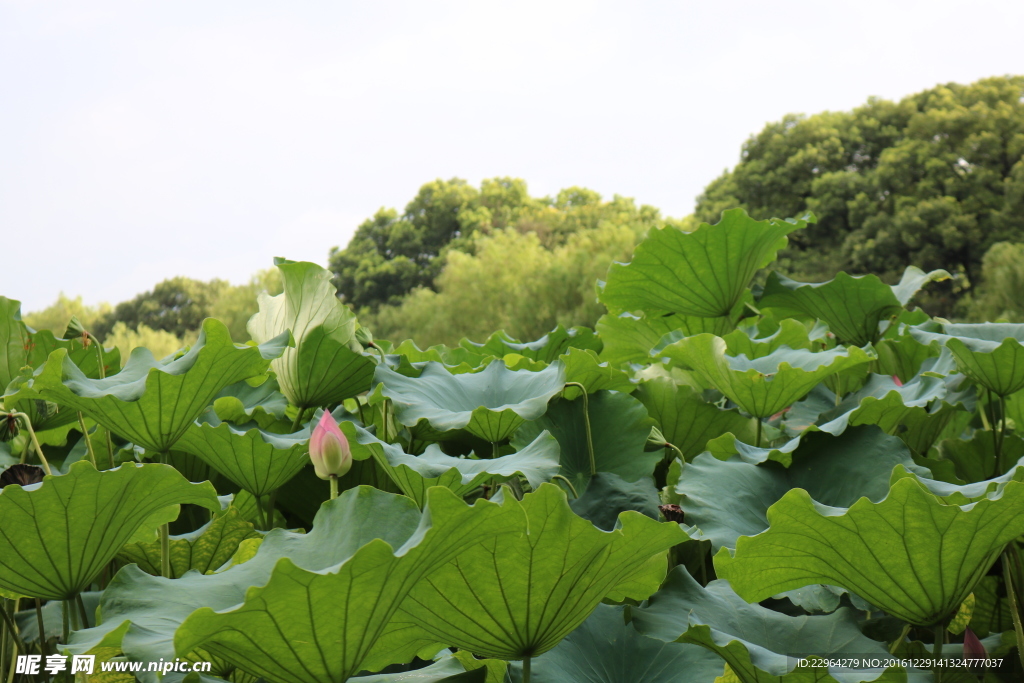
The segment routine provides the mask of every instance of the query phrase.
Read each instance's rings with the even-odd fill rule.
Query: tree
[[[184,277],[175,277],[160,282],[150,291],[138,295],[130,301],[119,303],[113,310],[98,321],[93,332],[101,338],[107,335],[117,322],[124,322],[128,328],[135,330],[142,324],[154,330],[168,332],[177,337],[184,337],[187,332],[198,329],[205,318],[209,317],[212,304],[230,285],[221,279],[204,282]]]
[[[97,321],[110,312],[111,308],[109,304],[103,303],[96,306],[89,306],[84,303],[81,296],[71,299],[61,292],[56,302],[42,310],[24,315],[24,323],[37,330],[50,329],[57,338],[63,337],[72,316],[76,316],[86,329],[93,329]]]
[[[474,236],[487,235],[506,229],[535,234],[541,246],[551,249],[566,243],[570,236],[581,230],[593,229],[608,221],[615,223],[634,222],[647,228],[662,221],[657,210],[647,206],[637,207],[632,200],[617,196],[606,202],[594,191],[576,187],[563,190],[554,198],[532,198],[523,179],[495,178],[483,181],[479,190],[458,179],[434,181],[423,186],[401,215],[393,209],[382,209],[361,225],[345,249],[332,248],[329,261],[340,295],[356,309],[375,311],[385,305],[399,305],[405,296],[420,288],[433,291],[451,252],[473,253],[481,245]]]
[[[698,199],[696,218],[714,223],[723,209],[741,206],[756,218],[797,216],[813,210],[820,222],[791,236],[791,246],[779,265],[796,277],[826,280],[841,268],[857,272],[877,272],[892,280],[911,263],[925,269],[944,268],[965,276],[956,283],[935,288],[941,298],[932,301],[934,313],[952,314],[956,288],[967,289],[980,275],[983,254],[997,241],[1024,241],[1024,76],[985,79],[970,85],[947,84],[907,97],[897,103],[874,99],[851,112],[827,112],[807,117],[792,115],[770,124],[744,144],[739,165],[712,182]]]

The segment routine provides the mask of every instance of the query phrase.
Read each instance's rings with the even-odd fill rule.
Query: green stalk
[[[1006,403],[1005,396],[1000,396],[1000,407],[1001,411],[1000,422],[999,447],[997,464],[998,470],[997,474],[1001,474],[1004,473],[1002,458],[1002,453],[1005,440],[1006,426]]]
[[[992,433],[993,447],[996,463],[997,475],[1002,474],[1001,465],[1000,449],[999,445],[994,405],[991,390],[986,389],[988,401],[986,407],[989,413],[990,426]]]
[[[579,496],[575,488],[568,478],[559,474],[557,474],[552,477],[553,481],[555,479],[562,480],[571,491],[574,499],[579,498]]]
[[[948,625],[948,621],[943,621],[934,626],[934,640],[932,656],[933,660],[938,660],[942,654],[942,650],[946,634],[946,629]],[[935,683],[941,683],[943,667],[937,665],[933,669]],[[937,661],[932,662],[937,664]]]
[[[532,658],[528,656],[523,659],[522,679],[522,683],[531,683],[531,664]]]
[[[509,486],[517,500],[522,500],[524,494],[519,480],[517,476],[513,476],[509,481]]]
[[[267,529],[267,524],[262,505],[262,497],[255,497],[257,523],[260,529],[266,531]]]
[[[911,624],[905,624],[905,625],[899,637],[893,643],[889,649],[889,654],[894,654],[900,645],[908,635],[911,628]]]
[[[19,417],[23,422],[29,434],[34,447],[44,470],[47,475],[52,475],[51,469],[42,450],[28,416],[23,413],[17,412],[13,414],[17,420]]]
[[[492,442],[492,459],[495,459],[499,457],[500,450],[499,447],[498,442]]]
[[[110,469],[115,468],[114,453],[110,431],[111,430],[107,429],[105,431],[105,438],[108,451]],[[96,341],[96,345],[98,364],[98,368],[100,379],[105,379],[105,368],[103,360],[102,344]]]
[[[61,642],[66,644],[70,639],[70,634],[71,632],[69,618],[69,612],[66,600],[63,605],[62,614],[62,640]]]
[[[269,494],[268,499],[267,511],[268,531],[274,527],[274,513],[277,491],[276,489]]]
[[[583,400],[584,419],[587,439],[588,452],[591,472],[591,476],[596,475],[597,471],[595,455],[592,438],[592,432],[589,414],[589,400],[586,388],[581,383],[575,382],[567,382],[564,387],[575,386],[580,389]]]
[[[291,432],[293,433],[298,431],[301,425],[303,415],[306,409],[303,407],[298,407],[297,411],[296,416],[292,424]]]
[[[85,422],[84,417],[81,411],[78,411],[78,421],[83,433],[87,448],[89,459],[97,470],[98,468],[97,460],[94,449]]]
[[[1002,559],[1003,563],[1004,582],[1006,586],[1008,599],[1009,599],[1011,615],[1013,621],[1018,654],[1023,667],[1024,665],[1024,625],[1022,625],[1020,613],[1012,574],[1010,568],[1011,558],[1009,552],[1004,551]]]
[[[756,429],[756,433],[755,446],[760,448],[761,439],[762,431],[762,420],[759,418],[757,418]]]
[[[339,489],[338,479],[337,475],[332,474],[330,477],[330,499],[333,500],[338,497],[338,487]]]
[[[172,579],[171,572],[170,552],[169,539],[169,524],[163,524],[159,528],[161,556],[161,575],[165,578]]]
[[[82,624],[82,628],[89,628],[89,622],[88,613],[80,592],[75,597],[76,605],[80,614]]]
[[[40,654],[45,658],[47,654],[47,640],[45,634],[45,629],[42,611],[42,604],[40,598],[35,598],[35,609],[37,622],[37,626],[39,634],[39,642]]]
[[[73,598],[64,601],[64,610],[71,615],[70,616],[71,630],[76,631],[81,629],[80,618]]]

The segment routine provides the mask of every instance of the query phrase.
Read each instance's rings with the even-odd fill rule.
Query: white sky
[[[985,76],[1024,72],[1024,1],[950,0],[588,2],[584,1],[299,2],[156,0],[141,2],[0,0],[0,294],[23,301],[25,312],[45,307],[63,291],[92,303],[124,300],[174,274],[242,282],[277,255],[325,263],[330,246],[346,244],[357,224],[383,206],[402,208],[422,184],[435,178],[521,176],[537,196],[577,184],[657,206],[667,215],[686,215],[703,186],[737,161],[742,141],[784,113],[850,109],[873,95],[894,99],[944,82],[969,82]]]

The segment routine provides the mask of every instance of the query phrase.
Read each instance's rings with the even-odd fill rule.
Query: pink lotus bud
[[[965,658],[986,658],[987,654],[983,645],[977,636],[969,627],[964,633],[963,653]]]
[[[903,386],[903,382],[901,380],[898,375],[893,375],[892,378],[894,382],[898,387],[902,387]]]
[[[309,444],[309,451],[316,475],[320,478],[326,480],[333,476],[338,477],[345,475],[352,467],[352,457],[350,447],[347,439],[329,412],[325,411],[313,432]]]

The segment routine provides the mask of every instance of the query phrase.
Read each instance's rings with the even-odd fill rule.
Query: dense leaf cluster
[[[629,263],[613,265],[598,292],[609,311],[594,328],[558,326],[531,342],[500,333],[451,346],[379,341],[337,296],[329,270],[278,258],[281,294],[262,293],[246,329],[253,342],[236,345],[225,323],[207,317],[194,343],[163,358],[137,347],[123,363],[76,319],[61,338],[25,325],[16,301],[0,297],[0,385],[4,386],[0,454],[0,670],[11,671],[17,654],[91,654],[104,661],[203,661],[213,666],[203,677],[139,673],[141,681],[309,683],[353,680],[751,683],[1021,681],[1024,495],[1024,326],[1004,323],[955,324],[932,318],[911,304],[920,291],[950,278],[947,270],[907,268],[893,285],[874,275],[805,283],[773,273],[755,291],[751,283],[815,218],[758,220],[731,208],[716,225],[654,228]],[[329,485],[314,474],[308,454],[322,420],[339,422],[353,466]],[[985,653],[1000,665],[976,670],[888,663],[876,669],[839,667],[840,658],[918,657],[927,651],[961,664],[964,652]],[[817,667],[800,667],[795,655],[810,656]]]

